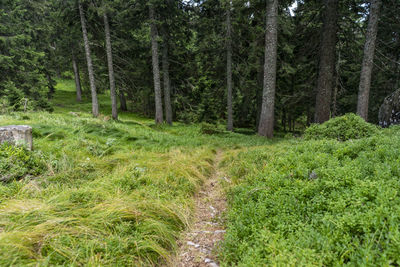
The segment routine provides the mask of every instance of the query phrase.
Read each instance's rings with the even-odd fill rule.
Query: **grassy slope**
[[[155,127],[152,120],[126,113],[120,115],[121,122],[105,121],[105,115],[96,120],[89,115],[91,108],[89,99],[85,98],[83,103],[76,104],[72,81],[61,81],[53,102],[56,111],[52,114],[41,112],[25,114],[19,113],[0,116],[0,125],[17,124],[33,125],[34,131],[35,156],[41,158],[46,165],[47,171],[37,179],[16,181],[6,184],[0,184],[0,266],[17,265],[51,266],[59,265],[148,266],[167,261],[174,248],[178,233],[185,228],[191,213],[193,195],[210,172],[216,148],[224,149],[259,146],[268,142],[262,138],[236,134],[224,134],[216,136],[199,135],[199,127],[182,125]],[[106,114],[110,113],[108,96],[100,96],[100,111]],[[77,117],[69,112],[79,113]]]

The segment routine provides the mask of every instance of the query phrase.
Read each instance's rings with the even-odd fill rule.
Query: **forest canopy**
[[[93,104],[92,111],[94,116],[106,112],[97,104],[97,94],[111,94],[113,119],[118,119],[117,109],[118,101],[121,109],[156,117],[156,122],[225,122],[229,130],[236,128],[258,128],[259,134],[272,136],[273,130],[294,130],[308,125],[313,122],[321,123],[330,118],[353,111],[370,122],[377,123],[379,109],[385,97],[399,88],[400,66],[400,2],[393,0],[327,0],[321,1],[279,0],[181,0],[121,0],[117,1],[101,0],[58,0],[18,1],[5,0],[0,3],[0,94],[2,111],[25,109],[52,109],[49,103],[57,78],[76,79],[77,101],[90,96]]]

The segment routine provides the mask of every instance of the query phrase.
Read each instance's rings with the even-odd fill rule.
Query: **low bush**
[[[351,139],[358,139],[371,136],[379,132],[378,128],[374,125],[366,122],[360,117],[352,113],[350,113],[343,116],[337,117],[330,120],[322,124],[314,124],[307,128],[303,137],[307,140],[328,138],[329,139],[336,139],[340,141],[345,141]]]
[[[381,266],[398,265],[400,261],[399,249],[400,231],[400,168],[400,142],[399,129],[391,129],[390,132],[350,142],[340,142],[333,140],[292,141],[268,147],[260,147],[233,154],[229,160],[227,165],[233,180],[239,183],[230,193],[230,201],[231,207],[228,214],[228,227],[223,250],[220,254],[224,266]]]
[[[202,134],[211,135],[224,133],[224,130],[221,129],[216,125],[208,123],[201,123],[200,126],[200,133]]]
[[[19,179],[28,176],[36,176],[40,174],[46,169],[44,164],[37,154],[22,147],[13,146],[6,143],[0,144],[0,181],[9,181],[15,179]]]

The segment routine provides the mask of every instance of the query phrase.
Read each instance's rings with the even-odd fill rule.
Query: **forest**
[[[0,266],[296,266],[396,266],[400,264],[400,103],[400,0],[17,0],[0,0]]]

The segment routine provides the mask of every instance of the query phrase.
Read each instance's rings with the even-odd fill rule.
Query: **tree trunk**
[[[124,92],[120,90],[119,94],[120,102],[120,109],[123,111],[127,111],[127,107],[126,98]]]
[[[164,92],[165,114],[166,118],[166,122],[170,125],[172,125],[172,116],[171,95],[171,88],[169,74],[169,67],[168,46],[168,41],[167,34],[164,30],[164,44],[162,52],[162,62],[163,72]]]
[[[277,49],[277,28],[278,6],[278,0],[268,0],[267,5],[265,43],[265,54],[264,73],[263,90],[262,103],[259,126],[258,129],[258,134],[269,138],[273,138],[274,118],[275,92],[276,80],[276,71]]]
[[[106,46],[107,58],[109,74],[110,92],[111,99],[112,113],[112,117],[114,120],[118,120],[117,102],[116,93],[115,82],[113,66],[112,50],[110,32],[109,22],[108,19],[107,12],[104,12],[103,18],[104,18],[105,31],[106,41]]]
[[[369,17],[368,26],[366,34],[366,39],[364,47],[364,53],[361,72],[360,79],[358,98],[357,107],[357,114],[366,120],[368,119],[368,109],[369,97],[371,82],[371,75],[373,66],[373,62],[377,32],[379,11],[381,0],[371,0],[371,3]]]
[[[338,57],[335,69],[335,83],[333,92],[332,105],[332,117],[336,117],[337,111],[337,99],[340,83],[339,77],[340,65],[341,56],[339,50]]]
[[[84,42],[85,51],[87,63],[89,79],[91,92],[92,100],[92,113],[94,117],[97,117],[99,114],[99,112],[97,94],[95,82],[92,62],[90,49],[87,30],[86,26],[86,22],[81,1],[78,1],[78,4],[80,15],[81,24]]]
[[[231,7],[232,5],[231,0],[229,0],[227,4],[227,13],[226,17],[227,37],[226,43],[227,47],[227,130],[229,131],[233,131],[233,118],[232,97],[232,43],[232,39],[231,18]]]
[[[155,21],[155,15],[154,6],[151,4],[149,7],[149,13],[151,22],[151,34],[152,56],[153,78],[154,79],[155,101],[155,123],[158,124],[163,123],[163,118],[162,99],[161,95],[160,72],[159,68],[158,47],[158,35],[156,26]]]
[[[337,18],[338,0],[324,0],[325,10],[323,14],[324,18],[322,33],[319,68],[317,86],[317,90],[315,114],[315,123],[322,123],[330,119],[330,109],[335,65],[335,53],[337,25]]]
[[[76,99],[79,103],[80,102],[82,101],[82,92],[80,78],[79,70],[74,51],[72,51],[72,59],[74,75],[76,88]]]

